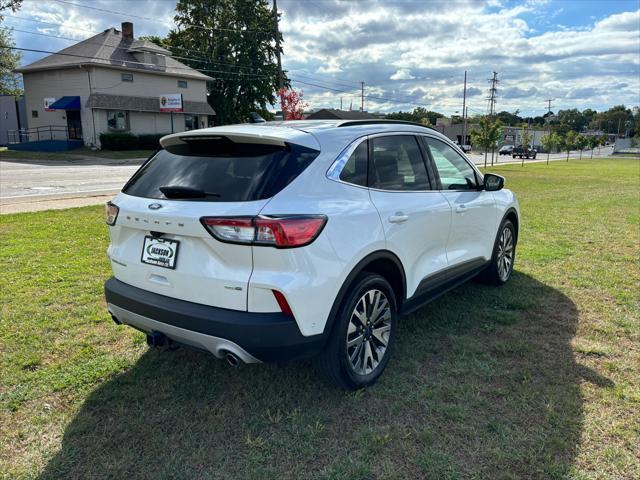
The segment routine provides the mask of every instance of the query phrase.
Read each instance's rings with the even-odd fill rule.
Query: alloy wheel
[[[506,226],[502,231],[498,242],[497,263],[497,267],[499,276],[502,281],[506,281],[510,276],[513,263],[514,253],[514,239],[512,230]]]
[[[373,372],[382,360],[388,348],[391,332],[391,325],[392,319],[390,303],[386,295],[380,289],[372,289],[365,292],[358,301],[351,315],[347,331],[346,347],[349,363],[353,371],[359,375],[367,375]]]

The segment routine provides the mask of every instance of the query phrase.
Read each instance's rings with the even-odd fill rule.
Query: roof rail
[[[364,120],[350,120],[342,122],[337,127],[342,127],[362,125],[377,124],[400,124],[416,126],[434,130],[433,128],[416,122],[406,121],[402,120],[382,119],[368,119]]]

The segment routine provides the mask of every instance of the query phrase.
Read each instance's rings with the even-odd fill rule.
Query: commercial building
[[[0,146],[6,146],[10,140],[10,132],[12,138],[24,126],[26,126],[25,101],[23,96],[16,97],[12,95],[0,95]]]
[[[164,134],[209,126],[209,116],[216,114],[207,101],[206,82],[212,79],[174,59],[169,51],[149,41],[134,39],[133,23],[123,22],[120,30],[112,28],[58,52],[15,70],[23,75],[29,141],[36,141],[36,133],[41,139],[48,135],[54,140],[70,139],[80,141],[88,146],[100,146],[100,133]]]

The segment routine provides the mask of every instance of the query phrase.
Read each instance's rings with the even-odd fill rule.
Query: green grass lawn
[[[311,362],[230,367],[208,355],[181,349],[173,351],[147,350],[142,333],[112,323],[106,311],[101,287],[110,274],[105,252],[108,240],[101,207],[0,216],[0,477],[58,479],[118,478],[315,479],[458,479],[518,479],[523,478],[640,479],[640,161],[631,159],[608,160],[495,167],[519,195],[523,218],[516,270],[512,281],[500,289],[469,282],[402,321],[395,355],[377,386],[351,394],[335,390],[317,375]]]
[[[94,151],[88,148],[84,147],[77,149],[61,152],[36,152],[24,151],[0,150],[0,160],[19,159],[48,160],[63,160],[80,156],[85,156],[109,159],[123,159],[146,158],[152,154],[154,150],[139,150],[121,151],[99,150]]]

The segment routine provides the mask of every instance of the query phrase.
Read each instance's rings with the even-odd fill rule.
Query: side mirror
[[[505,181],[504,177],[489,173],[484,174],[484,189],[487,191],[496,191],[501,190],[504,186]]]

